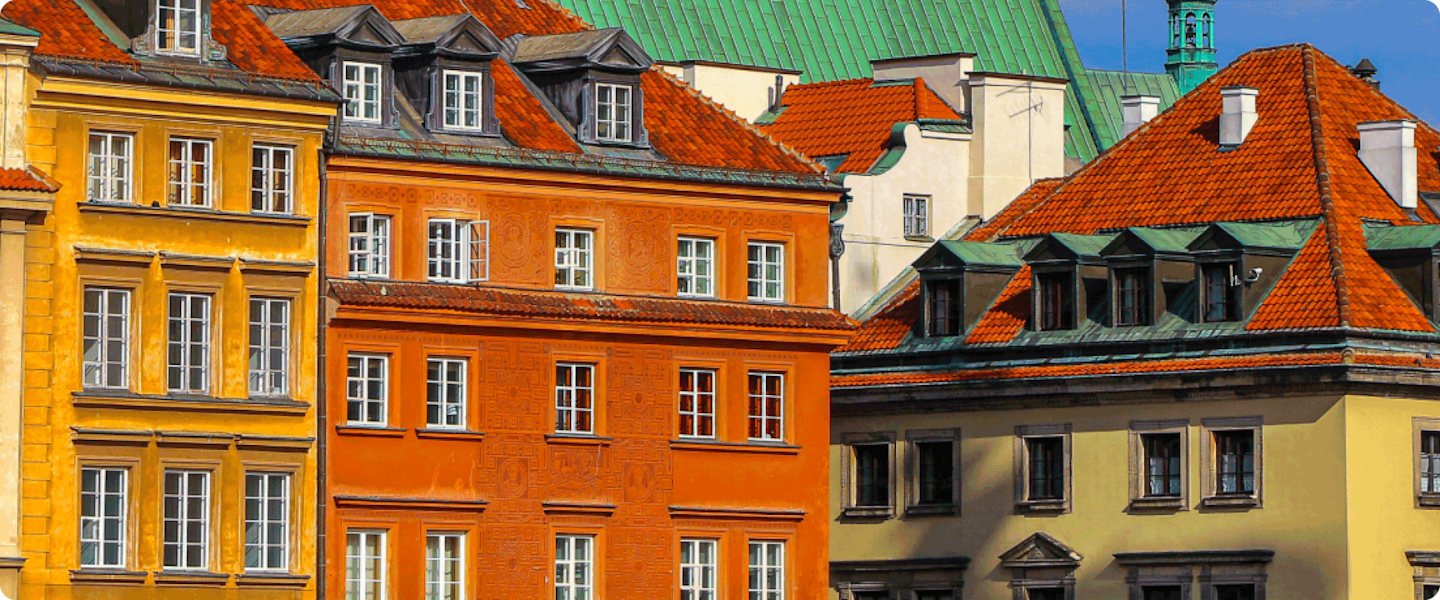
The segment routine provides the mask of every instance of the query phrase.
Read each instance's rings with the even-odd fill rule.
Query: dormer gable
[[[611,28],[571,33],[535,36],[514,35],[504,42],[511,63],[527,76],[575,129],[578,141],[585,144],[616,147],[649,148],[649,142],[644,123],[644,96],[640,76],[654,65],[654,60],[622,29]]]
[[[394,96],[393,54],[406,43],[404,37],[374,6],[363,4],[353,6],[297,11],[268,12],[264,23],[299,57],[334,87],[346,101],[342,111],[342,125],[372,128],[397,128],[400,122]]]
[[[270,15],[265,21],[266,25],[283,41],[294,50],[299,51],[314,47],[339,47],[374,52],[390,51],[404,44],[406,39],[382,14],[371,5],[364,4],[347,7],[281,12]]]
[[[535,74],[584,70],[593,70],[636,75],[649,69],[655,62],[634,39],[621,28],[607,28],[571,33],[534,36],[517,35],[512,40],[514,50],[510,61],[527,74]]]
[[[395,53],[394,65],[397,88],[424,121],[425,126],[430,132],[461,135],[499,136],[501,131],[494,107],[494,83],[490,64],[502,51],[502,43],[486,26],[470,14],[458,14],[396,21],[393,26],[406,38],[406,45]]]
[[[393,25],[405,39],[406,47],[404,54],[434,54],[452,59],[489,61],[501,53],[502,43],[492,31],[472,15],[464,14],[428,17],[395,21]]]
[[[922,337],[945,337],[961,335],[979,321],[1024,264],[1014,245],[947,240],[935,244],[912,265],[920,275],[923,307],[921,322],[916,325],[916,335]]]
[[[1187,246],[1195,257],[1195,279],[1199,287],[1199,317],[1202,322],[1243,321],[1262,303],[1294,257],[1313,236],[1319,220],[1304,220],[1267,222],[1223,222],[1210,225]]]
[[[1114,239],[1098,253],[1108,261],[1144,257],[1152,259],[1161,258],[1180,260],[1189,260],[1188,244],[1194,239],[1197,232],[1193,229],[1165,229],[1145,227],[1131,227],[1118,232]]]
[[[1098,264],[1102,262],[1101,251],[1114,239],[1114,235],[1081,235],[1065,233],[1052,233],[1046,235],[1025,254],[1024,261],[1033,265],[1056,262]]]
[[[226,60],[227,50],[212,37],[211,0],[145,0],[137,1],[99,0],[94,4],[122,35],[130,36],[129,51],[135,56],[198,61],[202,63],[220,62]]]
[[[1388,223],[1367,224],[1365,231],[1368,252],[1414,304],[1434,322],[1440,323],[1440,225],[1417,225],[1395,226]]]
[[[1106,321],[1105,312],[1109,305],[1107,295],[1109,273],[1101,253],[1115,238],[1114,234],[1084,235],[1064,233],[1050,233],[1041,238],[1024,256],[1024,261],[1032,267],[1032,316],[1032,329],[1042,331],[1076,330],[1084,319],[1101,322]]]

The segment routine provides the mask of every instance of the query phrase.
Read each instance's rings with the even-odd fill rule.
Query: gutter
[[[328,180],[327,157],[333,150],[334,137],[338,129],[339,107],[333,117],[324,142],[318,153],[319,192],[318,197],[318,218],[316,304],[317,333],[316,376],[316,392],[315,397],[317,426],[316,437],[317,441],[316,538],[316,599],[323,600],[327,598],[327,574],[325,570],[327,542],[327,484],[328,424],[326,387],[327,373],[327,306],[326,291],[328,278],[326,274],[328,203]]]

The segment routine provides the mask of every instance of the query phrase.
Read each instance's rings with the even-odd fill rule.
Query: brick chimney
[[[1222,148],[1235,148],[1242,144],[1258,120],[1257,103],[1258,89],[1247,87],[1233,86],[1222,88],[1222,113],[1220,119],[1220,144]]]
[[[1417,150],[1415,143],[1416,122],[1408,120],[1362,122],[1357,126],[1360,136],[1359,158],[1394,201],[1403,208],[1412,209],[1417,208],[1418,194],[1418,183]]]

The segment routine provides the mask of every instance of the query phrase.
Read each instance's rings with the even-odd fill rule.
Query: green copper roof
[[[799,70],[805,82],[871,77],[870,60],[962,52],[976,53],[977,70],[1065,78],[1072,81],[1065,105],[1067,156],[1089,161],[1118,138],[1120,113],[1118,98],[1105,99],[1116,92],[1099,76],[1093,81],[1083,67],[1057,0],[555,0],[598,27],[623,27],[659,61],[699,60]],[[1167,108],[1175,96],[1172,82],[1168,97],[1161,89],[1162,108]],[[1151,87],[1163,87],[1156,75],[1143,75]]]
[[[1390,226],[1368,226],[1365,231],[1369,250],[1388,250],[1431,249],[1440,246],[1440,225]]]
[[[1153,249],[1160,252],[1175,252],[1179,253],[1188,252],[1188,245],[1203,231],[1204,227],[1170,228],[1134,227],[1126,229]]]
[[[0,34],[37,37],[41,35],[39,32],[25,27],[0,17]]]
[[[1314,220],[1303,220],[1299,221],[1282,221],[1263,223],[1225,222],[1216,224],[1245,248],[1264,248],[1294,250],[1300,250],[1310,238],[1318,221]]]
[[[1173,78],[1164,73],[1144,73],[1098,70],[1086,70],[1081,83],[1081,92],[1091,102],[1097,105],[1095,113],[1098,117],[1096,124],[1100,148],[1107,148],[1120,140],[1123,133],[1123,123],[1121,97],[1128,95],[1144,95],[1160,97],[1160,111],[1168,109],[1181,95]]]
[[[1017,253],[1015,246],[1007,244],[986,243],[951,240],[945,240],[938,243],[943,247],[951,252],[956,258],[969,265],[982,265],[1012,267],[1018,269],[1024,266],[1024,262]]]
[[[1053,233],[1049,236],[1059,242],[1079,256],[1092,257],[1099,257],[1102,250],[1115,239],[1115,234],[1083,235],[1064,233]]]

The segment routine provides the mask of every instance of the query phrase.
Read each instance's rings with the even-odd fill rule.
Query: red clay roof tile
[[[47,192],[52,193],[59,190],[59,185],[42,171],[32,166],[25,169],[0,169],[0,191]]]
[[[831,388],[845,388],[890,385],[940,384],[992,379],[1018,379],[1183,372],[1206,370],[1228,370],[1266,367],[1340,364],[1345,360],[1342,352],[1289,354],[1239,357],[1130,361],[1085,364],[1049,365],[1026,367],[996,368],[935,372],[896,372],[831,376]]]

